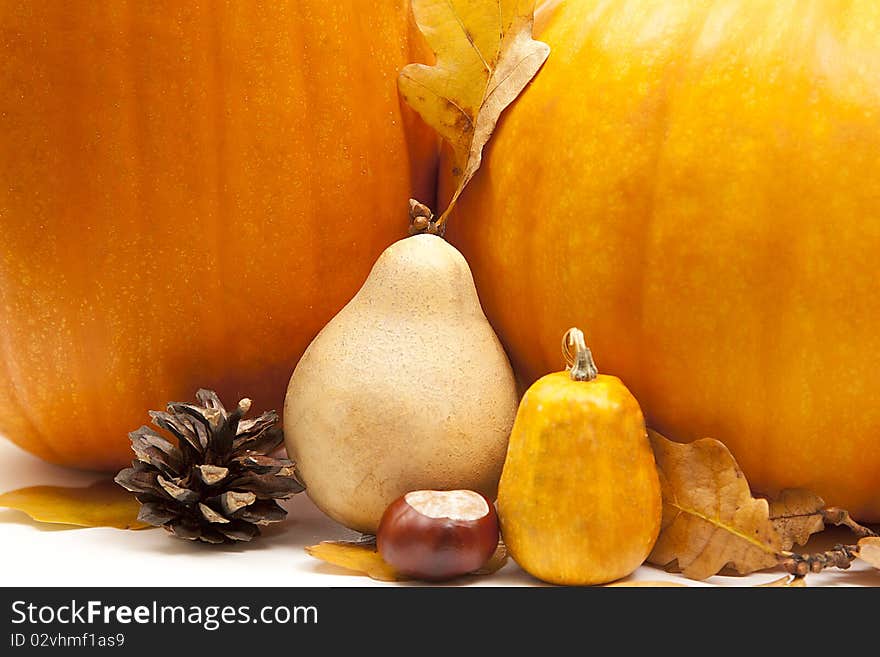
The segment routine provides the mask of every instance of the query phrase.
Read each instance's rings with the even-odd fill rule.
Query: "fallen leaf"
[[[783,550],[789,550],[795,545],[805,545],[811,535],[823,531],[825,527],[824,516],[825,503],[822,498],[805,489],[786,489],[781,492],[777,498],[769,501],[769,512],[772,523],[780,537]]]
[[[649,432],[659,472],[663,497],[663,511],[660,535],[648,560],[661,566],[676,567],[688,577],[700,580],[716,574],[728,564],[741,575],[777,565],[782,541],[769,518],[769,508],[765,499],[753,499],[746,479],[731,454],[723,444],[713,439],[702,439],[689,444],[681,444],[670,441],[654,431]]]
[[[363,574],[380,581],[399,581],[407,579],[381,558],[374,544],[359,542],[331,541],[324,541],[316,545],[305,547],[306,552],[310,555],[325,562]]]
[[[784,577],[762,584],[754,585],[757,587],[806,587],[806,582],[805,577],[789,576],[784,576]]]
[[[858,551],[857,556],[862,560],[866,562],[874,568],[880,569],[880,537],[867,537],[859,540],[858,545]]]
[[[436,55],[436,65],[410,64],[402,69],[398,81],[401,96],[451,145],[453,152],[453,176],[457,181],[456,190],[436,225],[441,235],[447,217],[465,186],[480,166],[483,148],[491,135],[501,114],[535,75],[549,55],[549,46],[532,38],[534,0],[413,0],[412,6],[416,22]]]
[[[34,486],[11,491],[0,495],[0,506],[20,510],[39,522],[66,524],[82,527],[112,527],[120,529],[144,529],[152,526],[137,520],[140,505],[134,497],[111,480],[100,480],[87,487]]]
[[[644,587],[648,588],[669,587],[687,587],[687,585],[681,583],[669,581],[626,581],[624,582],[616,582],[604,585],[606,587]]]
[[[324,541],[316,545],[305,547],[306,552],[310,555],[325,562],[363,574],[380,581],[407,581],[413,579],[400,573],[390,565],[383,560],[376,547],[375,542],[360,540],[362,541]],[[505,546],[499,542],[498,548],[486,564],[481,569],[469,574],[475,576],[492,574],[504,566],[507,560],[507,552]]]

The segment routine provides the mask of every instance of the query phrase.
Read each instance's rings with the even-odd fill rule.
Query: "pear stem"
[[[443,238],[445,231],[445,224],[444,217],[437,218],[430,208],[415,199],[409,199],[409,215],[410,219],[409,234],[413,235],[425,233],[437,235]]]
[[[563,355],[572,380],[588,382],[594,380],[598,375],[598,370],[593,359],[591,351],[586,345],[583,332],[577,328],[570,328],[563,337],[562,344]]]

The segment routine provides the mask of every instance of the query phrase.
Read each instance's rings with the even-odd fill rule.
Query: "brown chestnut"
[[[433,490],[421,490],[407,493],[391,504],[382,516],[377,533],[377,547],[383,559],[401,573],[414,578],[435,581],[449,579],[477,570],[485,564],[496,550],[499,538],[499,525],[494,505],[481,494],[468,490],[437,491]]]

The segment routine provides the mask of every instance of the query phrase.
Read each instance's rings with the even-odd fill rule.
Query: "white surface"
[[[0,586],[397,586],[402,585],[378,582],[323,563],[305,554],[303,547],[324,540],[351,539],[357,535],[324,517],[302,493],[288,503],[289,519],[265,530],[263,537],[247,545],[212,546],[175,539],[163,530],[126,531],[100,528],[76,529],[34,522],[20,512],[0,508]],[[94,474],[73,471],[46,464],[0,438],[0,492],[33,485],[87,485],[98,477]],[[782,572],[764,572],[745,577],[713,577],[708,584],[693,581],[644,565],[629,579],[678,581],[692,586],[747,586],[769,582],[782,576]],[[858,563],[849,571],[808,576],[808,585],[880,586],[880,573]],[[456,584],[495,586],[540,585],[511,562],[493,576],[467,578]],[[838,542],[852,542],[848,532],[836,530],[825,534],[810,549],[819,550]]]

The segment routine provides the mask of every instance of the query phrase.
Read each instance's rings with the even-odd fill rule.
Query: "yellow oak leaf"
[[[453,152],[453,175],[458,184],[447,208],[437,221],[437,230],[442,234],[445,220],[465,186],[480,166],[483,148],[491,135],[502,112],[520,93],[541,67],[549,54],[549,46],[532,38],[534,0],[412,0],[413,11],[417,23],[436,56],[436,65],[410,64],[402,69],[398,81],[401,96],[451,145]]]
[[[140,505],[134,497],[111,480],[101,480],[87,487],[35,486],[11,491],[0,495],[0,506],[15,509],[25,513],[33,519],[41,522],[65,524],[82,527],[111,527],[121,529],[144,529],[152,526],[138,520]]]
[[[726,566],[730,566],[741,574],[776,566],[783,544],[770,519],[767,500],[753,498],[745,477],[731,454],[722,443],[708,438],[685,444],[673,443],[654,431],[649,432],[660,476],[663,499],[663,511],[660,535],[648,560],[658,565],[680,569],[685,576],[700,580],[716,574]]]
[[[392,566],[384,561],[377,550],[375,542],[324,541],[316,545],[305,547],[306,552],[316,558],[326,562],[370,577],[380,581],[405,581],[413,579],[400,573]],[[505,546],[501,542],[493,555],[485,565],[469,575],[488,575],[494,573],[505,565],[507,560],[507,552]]]
[[[407,579],[383,560],[376,548],[375,544],[340,541],[324,541],[316,545],[305,547],[306,551],[309,555],[326,562],[370,577],[380,581],[399,581]]]
[[[781,578],[765,583],[756,585],[756,587],[792,587],[797,588],[806,587],[806,578],[788,575]]]

